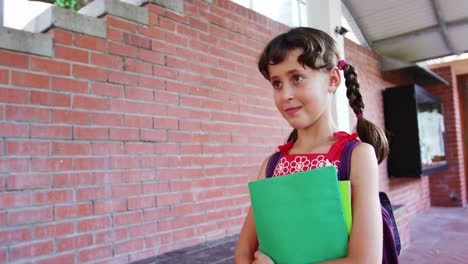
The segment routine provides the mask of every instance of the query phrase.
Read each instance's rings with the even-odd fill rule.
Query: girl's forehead
[[[292,50],[288,52],[284,60],[279,63],[275,64],[270,64],[268,67],[269,74],[272,78],[278,75],[279,75],[291,72],[293,70],[303,70],[306,68],[303,64],[298,61],[298,57],[302,54],[302,50],[296,49],[297,50]]]

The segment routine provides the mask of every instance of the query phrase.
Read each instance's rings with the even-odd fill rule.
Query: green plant
[[[78,0],[55,0],[54,3],[55,5],[60,7],[69,9],[76,12],[78,4]]]

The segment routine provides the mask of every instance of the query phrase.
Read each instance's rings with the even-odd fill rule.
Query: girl
[[[274,172],[274,176],[277,176],[328,165],[338,165],[342,149],[347,142],[358,137],[364,142],[356,147],[352,154],[350,179],[352,186],[353,225],[349,241],[347,258],[328,261],[325,263],[334,264],[345,263],[374,264],[382,262],[382,219],[378,194],[378,165],[388,154],[388,144],[385,136],[381,130],[363,117],[364,104],[359,89],[356,72],[352,66],[339,59],[334,40],[326,33],[316,29],[302,27],[293,29],[276,37],[266,46],[259,59],[258,66],[261,73],[271,84],[274,90],[274,98],[277,108],[281,114],[293,128],[287,144],[279,147],[283,155]],[[243,226],[235,252],[235,264],[249,264],[274,263],[269,257],[259,251],[255,225],[251,208]],[[347,95],[350,105],[357,117],[357,134],[349,135],[344,132],[338,132],[332,119],[331,104],[333,95],[341,81],[339,70],[343,70],[346,81]],[[264,178],[269,157],[263,164],[258,175],[258,179]]]

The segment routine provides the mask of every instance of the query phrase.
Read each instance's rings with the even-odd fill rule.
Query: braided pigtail
[[[383,130],[368,120],[363,117],[364,103],[359,88],[360,86],[357,78],[357,74],[353,66],[342,61],[339,61],[339,68],[344,70],[345,82],[347,89],[346,93],[350,105],[357,117],[357,132],[361,140],[373,146],[379,163],[380,163],[387,157],[389,150],[388,142]]]

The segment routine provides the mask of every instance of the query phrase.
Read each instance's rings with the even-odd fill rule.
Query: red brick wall
[[[256,58],[267,40],[286,27],[242,7],[223,0],[210,4],[195,0],[185,2],[185,14],[181,15],[152,4],[145,6],[149,11],[149,25],[142,25],[111,16],[103,17],[107,22],[107,40],[58,29],[48,31],[54,41],[54,54],[51,58],[0,50],[0,263],[34,260],[44,263],[84,263],[90,261],[126,263],[239,232],[249,203],[247,182],[255,178],[261,161],[284,139],[289,130],[273,105],[271,90],[256,69]]]
[[[432,70],[449,82],[449,86],[441,85],[428,86],[426,89],[442,98],[444,110],[445,128],[448,170],[431,175],[430,180],[431,204],[437,206],[465,206],[467,202],[464,150],[462,128],[462,121],[461,119],[462,109],[460,105],[460,96],[456,78],[450,66],[446,67],[436,68]]]
[[[380,127],[384,128],[383,98],[382,91],[386,88],[407,84],[412,82],[411,77],[402,75],[397,73],[387,73],[383,74],[380,70],[378,56],[368,49],[358,45],[349,40],[345,40],[345,56],[347,61],[357,69],[362,93],[365,104],[365,108],[364,113],[366,117]],[[430,206],[429,189],[429,181],[427,177],[419,179],[401,179],[389,178],[387,170],[386,160],[379,165],[380,173],[380,189],[388,193],[393,205],[405,205],[400,209],[396,210],[395,214],[402,242],[404,247],[409,246],[410,241],[409,222],[414,216],[426,210]],[[352,128],[356,125],[356,119],[352,112],[350,117]]]

